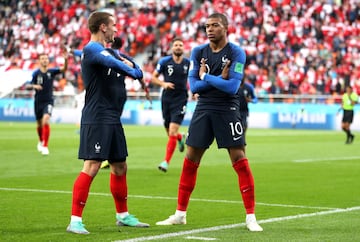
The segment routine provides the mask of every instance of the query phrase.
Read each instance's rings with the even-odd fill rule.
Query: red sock
[[[250,168],[248,162],[247,158],[245,158],[238,160],[234,165],[233,163],[233,167],[236,172],[238,176],[238,182],[244,205],[247,214],[253,214],[255,209],[255,204],[254,185],[254,181],[252,173]]]
[[[82,217],[82,213],[86,203],[88,197],[90,186],[93,180],[93,177],[92,177],[87,174],[83,172],[81,172],[77,178],[74,183],[73,189],[72,208],[72,215],[80,217]]]
[[[118,176],[112,173],[110,173],[110,189],[114,199],[116,210],[117,213],[126,212],[128,211],[127,204],[127,200],[128,190],[127,186],[126,175],[124,175]]]
[[[166,163],[170,163],[170,161],[172,157],[176,147],[177,137],[175,136],[169,136],[168,142],[167,144],[165,158],[164,160],[168,162]]]
[[[177,136],[177,140],[180,141],[181,141],[183,137],[181,133],[178,133]]]
[[[43,141],[42,136],[42,127],[38,126],[37,128],[38,138],[39,136],[39,141],[42,142]]]
[[[177,210],[184,211],[186,211],[189,203],[190,196],[196,184],[197,172],[199,165],[185,158],[184,160],[183,167],[181,175],[179,184],[178,197],[178,201]]]
[[[50,125],[48,124],[46,124],[43,126],[42,133],[43,146],[46,147],[48,146],[49,137],[50,133]]]

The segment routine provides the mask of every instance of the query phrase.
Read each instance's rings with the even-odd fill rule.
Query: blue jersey
[[[99,42],[90,42],[83,48],[81,68],[84,84],[86,90],[84,107],[82,113],[81,124],[115,124],[120,122],[120,118],[123,106],[126,99],[125,76],[129,76],[135,79],[142,79],[143,75],[142,70],[136,65],[133,69],[119,60],[108,50],[106,50]]]
[[[32,84],[42,85],[42,90],[36,90],[35,97],[35,101],[39,103],[45,102],[46,103],[50,102],[53,103],[53,84],[55,76],[61,72],[59,68],[49,68],[45,73],[41,72],[40,69],[35,70],[32,75],[31,85]]]
[[[221,51],[214,53],[208,43],[194,48],[191,53],[190,60],[191,61],[189,73],[189,82],[192,93],[199,93],[199,99],[197,105],[197,110],[213,110],[226,111],[230,109],[233,110],[239,110],[239,105],[238,90],[243,77],[244,67],[246,59],[246,55],[244,50],[238,46],[232,43],[228,43]],[[203,57],[206,61],[207,73],[202,81],[199,76],[200,62]],[[229,70],[229,76],[227,80],[223,79],[221,76],[222,71],[229,59],[232,62]]]
[[[255,94],[253,85],[249,83],[245,82],[244,84],[240,86],[239,91],[240,108],[240,112],[245,112],[247,116],[249,112],[247,98],[251,98],[253,103],[255,103],[257,102],[257,98]]]
[[[163,90],[162,99],[170,100],[174,100],[174,98],[178,98],[187,99],[187,85],[188,73],[190,64],[190,60],[187,58],[183,58],[182,62],[178,64],[174,60],[171,56],[167,56],[160,59],[156,67],[156,71],[160,74],[162,74],[165,82],[169,82],[174,83],[174,89]]]

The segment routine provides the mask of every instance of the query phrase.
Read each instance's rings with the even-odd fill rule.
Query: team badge
[[[235,65],[234,71],[238,73],[243,73],[244,65],[241,63],[237,62]]]

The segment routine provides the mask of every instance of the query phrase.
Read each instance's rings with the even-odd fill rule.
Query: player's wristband
[[[203,80],[204,80],[206,73],[205,72],[201,74],[200,79]]]

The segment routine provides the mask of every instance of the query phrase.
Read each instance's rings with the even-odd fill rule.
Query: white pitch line
[[[280,207],[288,207],[299,208],[316,209],[320,209],[329,210],[336,209],[338,208],[330,207],[324,207],[308,206],[298,205],[278,204],[272,204],[266,203],[256,202],[257,205],[267,206]],[[227,200],[207,199],[191,198],[190,197],[190,201],[204,202],[221,203],[222,203],[243,204],[242,200],[239,201]],[[177,197],[170,197],[154,196],[134,195],[130,195],[130,197],[142,198],[147,199],[156,199],[173,200],[177,200]]]
[[[270,132],[266,132],[266,134],[262,133],[257,133],[251,132],[248,134],[249,136],[260,137],[266,137],[273,136],[271,137],[280,136],[278,137],[287,136],[298,136],[296,137],[303,136],[312,136],[315,134],[312,132],[305,132],[307,133],[301,132],[296,132],[292,131],[286,132],[282,131],[281,133],[274,131],[275,132],[268,131]],[[330,136],[334,136],[339,134],[332,132],[328,132],[324,131],[326,132],[317,132],[318,135],[325,136],[325,135]]]
[[[337,209],[339,208],[329,207],[325,207],[309,206],[298,205],[282,204],[270,204],[266,203],[256,202],[256,205],[269,206],[276,207],[280,207],[297,208],[312,209],[329,210]]]
[[[326,161],[330,161],[347,160],[360,160],[360,156],[352,156],[348,157],[337,157],[323,158],[325,157],[320,158],[316,158],[302,159],[298,159],[292,161],[294,162],[313,162]]]
[[[336,208],[328,207],[306,206],[300,205],[278,204],[272,204],[266,203],[256,202],[257,205],[265,206],[278,207],[298,208],[311,209],[316,209],[329,210],[338,209]],[[71,191],[49,190],[36,189],[16,188],[4,188],[0,187],[0,190],[7,191],[30,192],[50,193],[71,194],[73,193]],[[243,204],[243,202],[241,201],[223,200],[219,200],[191,198],[190,201],[200,202],[219,203],[239,204]],[[152,196],[139,195],[128,195],[129,198],[151,199],[172,200],[177,200],[177,198],[175,197]],[[90,195],[101,196],[112,196],[111,194],[107,193],[102,193],[90,192]]]
[[[186,239],[199,240],[209,241],[218,240],[215,238],[202,237],[194,236],[188,236],[184,238]]]
[[[137,242],[154,240],[165,239],[182,236],[186,235],[195,234],[213,231],[217,231],[221,230],[230,229],[238,227],[244,227],[246,223],[241,223],[237,224],[234,224],[218,226],[211,227],[207,228],[197,229],[190,230],[164,234],[152,236],[140,237],[131,239],[114,241],[117,242]],[[302,214],[295,215],[282,217],[272,218],[257,221],[260,224],[279,222],[284,221],[304,218],[318,216],[331,214],[338,213],[350,212],[351,211],[360,210],[360,206],[356,206],[358,207],[354,207],[342,209],[337,209],[312,213]]]

